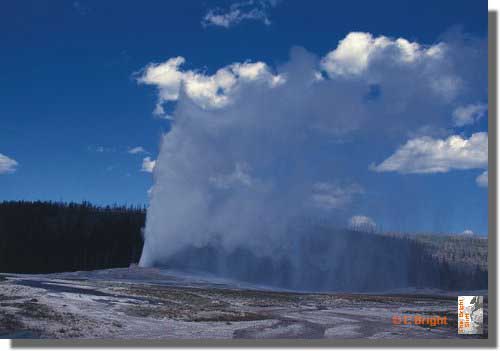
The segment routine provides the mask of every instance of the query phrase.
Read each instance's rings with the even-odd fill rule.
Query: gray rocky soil
[[[131,267],[96,271],[37,275],[22,275],[4,274],[0,276],[0,338],[74,338],[93,339],[97,338],[142,339],[230,339],[234,338],[257,339],[286,339],[290,338],[311,339],[323,338],[344,339],[383,339],[487,337],[487,299],[485,299],[485,334],[481,336],[461,336],[457,334],[457,295],[433,293],[354,294],[326,293],[300,293],[247,286],[221,281],[195,279],[190,277],[163,273],[155,269],[144,269]],[[407,316],[411,317],[418,316],[446,316],[448,325],[436,325],[394,324],[393,316]]]

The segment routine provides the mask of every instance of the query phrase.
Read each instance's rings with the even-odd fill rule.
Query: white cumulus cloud
[[[405,39],[401,38],[394,40],[385,36],[373,37],[373,34],[362,32],[351,32],[343,39],[339,43],[336,49],[328,53],[322,60],[322,67],[330,76],[345,75],[359,75],[365,72],[370,66],[378,61],[386,61],[387,64],[394,64],[407,65],[415,63],[418,61],[427,61],[442,58],[445,48],[445,44],[439,44],[425,47],[415,42],[411,42]]]
[[[153,114],[160,116],[165,115],[163,104],[170,101],[176,101],[179,97],[181,86],[183,86],[186,95],[202,108],[220,108],[226,106],[230,101],[231,94],[236,90],[241,83],[252,81],[259,81],[263,82],[269,86],[274,87],[284,82],[284,77],[277,75],[273,75],[268,66],[262,62],[254,62],[234,63],[220,69],[212,75],[208,75],[197,71],[189,70],[182,71],[180,66],[185,63],[185,59],[181,56],[172,58],[160,64],[151,64],[144,69],[138,79],[139,83],[158,86],[158,101]]]
[[[152,160],[150,157],[146,157],[143,159],[141,171],[144,172],[152,173],[156,165],[156,160]]]
[[[474,104],[470,104],[465,106],[461,106],[455,109],[452,115],[455,126],[462,126],[472,124],[474,123],[484,116],[488,109],[488,105],[481,103]]]
[[[442,42],[432,45],[424,45],[401,38],[394,39],[386,36],[375,37],[371,33],[361,32],[351,32],[344,39],[340,40],[337,47],[326,55],[321,61],[321,68],[333,79],[343,78],[341,79],[358,80],[374,83],[391,80],[393,84],[399,81],[403,85],[403,80],[407,80],[399,94],[409,96],[411,90],[427,89],[436,96],[447,101],[454,101],[464,88],[462,79],[453,72],[445,63],[452,50],[448,45]]]
[[[488,164],[488,134],[484,132],[473,133],[469,140],[458,135],[452,135],[445,139],[436,139],[429,137],[421,137],[410,140],[398,149],[395,153],[378,165],[372,165],[371,169],[377,172],[421,173],[444,173],[454,169],[458,169],[463,170],[467,169],[486,168]]]
[[[7,174],[15,172],[18,165],[18,163],[16,160],[12,159],[7,156],[0,153],[0,174]]]

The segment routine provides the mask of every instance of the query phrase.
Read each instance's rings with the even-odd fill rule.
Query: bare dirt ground
[[[258,339],[276,339],[291,338],[310,339],[323,338],[346,339],[352,338],[383,339],[483,338],[487,337],[487,300],[485,300],[485,333],[481,336],[461,336],[457,334],[457,295],[405,294],[380,295],[370,294],[332,294],[300,293],[241,287],[223,282],[216,282],[162,274],[155,269],[124,268],[97,271],[39,275],[0,275],[0,338],[74,338],[93,339],[97,338],[144,339],[228,339],[235,338]],[[394,324],[393,316],[447,317],[447,325],[436,325]]]

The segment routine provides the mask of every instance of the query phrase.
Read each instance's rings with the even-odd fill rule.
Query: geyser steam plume
[[[340,282],[338,270],[357,276],[355,260],[378,260],[394,282],[389,284],[385,278],[379,287],[408,285],[406,268],[401,262],[394,264],[406,252],[391,241],[374,253],[372,239],[339,229],[326,233],[324,227],[344,228],[351,216],[365,214],[356,212],[373,189],[366,188],[363,180],[380,175],[368,166],[373,162],[381,162],[379,149],[385,146],[392,150],[410,137],[446,130],[452,122],[452,113],[455,108],[484,99],[484,90],[474,88],[484,82],[485,74],[476,74],[475,67],[483,67],[483,55],[477,55],[477,50],[484,50],[484,42],[475,40],[461,41],[454,35],[432,46],[365,33],[351,33],[338,43],[337,48],[320,58],[302,48],[293,48],[288,62],[273,68],[262,62],[233,63],[210,74],[194,70],[183,70],[184,58],[176,57],[159,64],[150,64],[140,74],[138,82],[157,86],[159,94],[155,113],[171,118],[171,130],[164,135],[154,171],[154,184],[150,196],[141,266],[164,265],[203,269],[230,276],[303,288],[318,287],[305,278],[318,275],[325,282],[320,289],[350,288],[350,282]],[[276,277],[270,278],[262,272],[273,270]],[[354,236],[358,245],[348,238]],[[368,246],[363,254],[363,242]]]

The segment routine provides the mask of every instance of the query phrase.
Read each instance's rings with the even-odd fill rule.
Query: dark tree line
[[[139,260],[142,249],[142,239],[141,230],[145,222],[145,209],[141,207],[112,206],[98,207],[87,202],[73,203],[10,201],[0,203],[0,272],[23,273],[41,273],[123,267]]]
[[[171,268],[202,271],[240,280],[295,289],[322,291],[334,290],[357,291],[371,291],[409,287],[424,288],[428,287],[453,290],[474,289],[486,289],[488,285],[487,273],[487,240],[467,237],[413,236],[393,236],[332,229],[328,227],[317,226],[289,231],[287,245],[282,251],[266,255],[258,254],[244,247],[228,250],[216,240],[204,247],[188,247],[158,264]],[[41,273],[123,267],[139,261],[143,244],[141,232],[145,222],[145,209],[141,207],[112,206],[98,207],[86,202],[80,204],[74,203],[32,202],[0,202],[0,272],[23,273]]]

